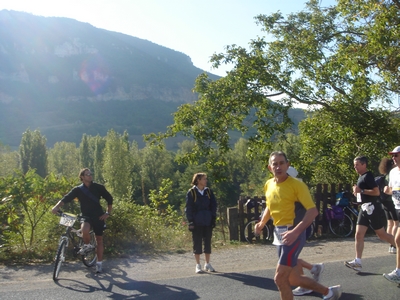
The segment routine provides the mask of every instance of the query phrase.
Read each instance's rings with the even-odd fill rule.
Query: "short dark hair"
[[[358,161],[362,164],[366,164],[364,165],[368,166],[368,158],[365,156],[357,156],[354,160],[354,161]]]
[[[286,162],[288,162],[287,155],[282,151],[274,151],[270,154],[268,162],[269,166],[271,164],[271,160],[273,156],[284,156]]]

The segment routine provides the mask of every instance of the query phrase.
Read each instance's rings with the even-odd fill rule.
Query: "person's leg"
[[[388,242],[391,246],[395,246],[394,237],[393,235],[386,232],[384,228],[384,223],[382,219],[383,211],[382,206],[376,205],[372,213],[369,217],[370,224],[371,226],[374,230],[377,236],[383,241]]]
[[[356,258],[361,259],[364,247],[364,238],[368,227],[363,225],[358,225],[356,226],[355,241],[355,246]]]
[[[283,300],[289,300],[293,299],[293,295],[289,278],[292,268],[288,266],[278,264],[278,265],[275,272],[274,281],[280,293],[280,298]]]
[[[210,253],[205,253],[205,260],[206,264],[210,263]]]
[[[103,236],[100,236],[96,235],[97,249],[97,260],[98,262],[102,262],[104,249],[103,240]]]
[[[212,228],[213,227],[209,226],[205,228],[204,237],[204,245],[205,261],[204,270],[207,271],[211,272],[215,272],[215,269],[211,266],[210,262],[211,248]]]
[[[388,234],[392,234],[393,236],[394,221],[391,219],[387,219],[387,226],[386,231]]]
[[[196,264],[200,264],[200,254],[194,254],[195,258]]]
[[[298,259],[298,265],[302,266],[301,267],[301,274],[303,274],[303,268],[310,270],[312,269],[313,265],[301,259]]]
[[[396,269],[399,269],[400,271],[400,250],[399,252],[400,248],[400,230],[397,230],[395,237],[395,243],[396,247],[398,250],[396,253]]]
[[[90,234],[89,234],[91,226],[89,222],[83,222],[82,224],[81,222],[82,238],[85,245],[86,243],[86,245],[90,243]]]
[[[196,262],[195,273],[201,273],[202,271],[200,263],[200,257],[202,253],[202,249],[203,231],[203,226],[195,226],[194,230],[192,232],[193,252],[195,259]]]
[[[392,230],[391,234],[394,236],[396,236],[398,229],[399,225],[399,221],[393,221],[394,224]]]
[[[311,264],[307,262],[302,259],[298,259],[297,262],[297,266],[300,266],[300,268],[295,268],[298,269],[299,276],[304,276],[304,272],[303,269],[308,269],[312,275],[312,279],[316,281],[317,282],[321,281],[320,280],[321,275],[324,269],[324,265],[323,263],[315,264]],[[294,289],[292,291],[295,296],[299,296],[311,293],[313,290],[303,287],[299,285]]]
[[[302,274],[302,267],[299,263],[297,266],[293,268],[290,274],[289,279],[290,284],[294,286],[300,286],[303,288],[317,292],[323,295],[327,295],[329,291],[329,288],[320,284],[313,279],[306,276]]]
[[[277,246],[277,252],[279,258],[274,278],[275,283],[279,290],[280,291],[281,299],[293,299],[293,294],[289,278],[292,269],[298,265],[298,257],[306,241],[305,232],[302,232],[298,237],[295,242],[290,245],[285,245],[285,244]],[[303,270],[299,264],[298,271]],[[288,228],[289,230],[292,228]],[[274,229],[277,230],[277,228]]]
[[[391,245],[395,245],[394,235],[387,233],[384,229],[384,227],[381,228],[375,231],[376,235],[378,236],[380,240],[387,242]]]

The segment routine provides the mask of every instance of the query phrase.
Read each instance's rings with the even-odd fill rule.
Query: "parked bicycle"
[[[264,227],[261,235],[255,235],[255,225],[260,221],[265,209],[264,207],[257,219],[248,222],[245,227],[244,233],[246,241],[250,243],[254,243],[262,241],[269,242],[273,242],[274,237],[273,233],[274,229],[273,220],[271,219],[266,223]],[[315,219],[306,231],[306,236],[307,240],[311,239],[314,235],[316,228]],[[263,201],[257,203],[262,206],[265,204],[265,200],[261,200]],[[246,207],[247,205],[249,202],[247,202]]]
[[[351,196],[347,196],[349,192],[345,191],[337,194],[336,199],[337,200],[336,204],[327,209],[326,214],[328,221],[330,231],[335,235],[339,237],[347,237],[353,234],[357,221],[359,213],[359,207],[357,207],[363,203],[354,202],[350,202]],[[369,229],[374,230],[370,224]],[[384,214],[382,217],[385,218]],[[386,224],[386,221],[383,223]]]
[[[271,219],[266,223],[261,234],[262,235],[255,235],[255,225],[260,221],[265,209],[266,208],[263,208],[259,216],[254,220],[248,222],[245,227],[244,234],[246,241],[250,243],[254,243],[262,241],[272,242],[273,240],[273,223]],[[265,200],[261,200],[263,201],[257,203],[262,206],[265,205]],[[248,201],[245,205],[248,207],[249,206],[251,202]]]
[[[68,213],[64,213],[61,211],[59,211],[60,220],[59,224],[67,227],[64,234],[60,237],[58,247],[56,254],[53,275],[53,279],[55,282],[58,278],[62,264],[66,261],[66,255],[67,249],[70,243],[71,243],[73,247],[72,252],[74,257],[80,256],[81,259],[84,265],[88,267],[92,267],[97,261],[96,246],[97,245],[95,235],[91,229],[90,234],[90,244],[92,245],[92,249],[88,250],[83,253],[78,253],[83,245],[82,233],[81,229],[75,229],[74,226],[76,220],[83,221],[85,217],[78,216]]]

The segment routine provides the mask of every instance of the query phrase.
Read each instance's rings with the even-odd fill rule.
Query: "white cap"
[[[292,177],[296,178],[298,174],[298,172],[294,167],[290,166],[289,167],[287,171],[287,174],[291,176]]]
[[[400,151],[400,146],[398,146],[394,148],[393,151],[389,152],[389,154],[399,153]]]

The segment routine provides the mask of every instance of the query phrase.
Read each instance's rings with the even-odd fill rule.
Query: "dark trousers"
[[[193,251],[194,254],[200,254],[204,253],[209,254],[211,253],[211,247],[212,227],[210,226],[195,226],[195,228],[193,232],[192,230]],[[202,245],[204,241],[204,251],[202,251]]]

